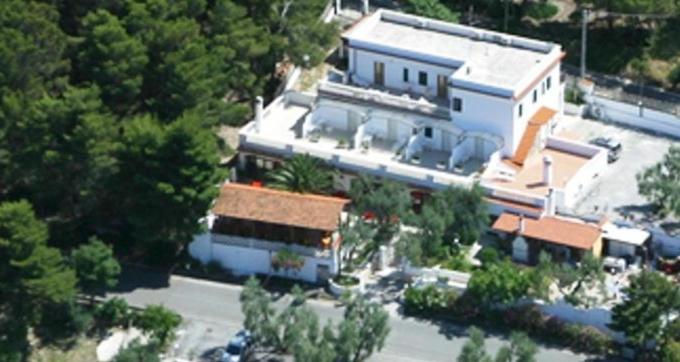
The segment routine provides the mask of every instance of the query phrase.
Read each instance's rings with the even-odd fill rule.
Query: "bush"
[[[526,15],[534,19],[539,20],[543,20],[551,18],[556,15],[560,11],[556,5],[546,2],[537,2],[535,3],[530,3],[530,4],[527,10]]]
[[[353,276],[342,274],[343,275],[338,275],[332,279],[334,282],[342,286],[353,286],[358,285],[360,281],[359,280],[358,278]]]
[[[52,304],[45,307],[39,325],[34,332],[45,342],[49,343],[62,341],[76,337],[89,330],[92,325],[93,318],[91,314],[75,302],[73,301],[68,303],[58,304]]]
[[[408,313],[432,315],[444,313],[451,310],[459,297],[458,293],[452,290],[445,290],[438,288],[434,285],[429,285],[420,288],[412,287],[408,287],[404,293],[404,307]]]
[[[174,330],[181,324],[182,319],[180,315],[175,312],[160,305],[150,305],[143,312],[138,315],[134,324],[139,327],[145,332],[151,334],[151,336],[159,342],[160,347],[164,347],[172,338]]]
[[[495,264],[496,263],[500,260],[500,256],[498,252],[495,248],[489,247],[485,247],[478,253],[478,258],[482,264],[483,265]]]
[[[143,346],[138,340],[134,340],[124,349],[119,352],[114,359],[113,362],[160,362],[158,345],[151,343]]]
[[[115,297],[97,306],[94,313],[96,319],[99,324],[106,327],[117,326],[126,326],[131,320],[132,315],[131,314],[128,303],[123,299],[119,297]]]

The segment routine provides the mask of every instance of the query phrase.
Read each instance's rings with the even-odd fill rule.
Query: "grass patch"
[[[30,362],[91,362],[97,360],[96,353],[97,341],[90,338],[81,337],[72,345],[67,348],[63,349],[52,346],[39,347],[33,350],[28,360]]]
[[[559,10],[557,6],[551,3],[545,2],[538,2],[534,3],[530,3],[525,15],[537,20],[542,20],[549,19],[556,15]]]

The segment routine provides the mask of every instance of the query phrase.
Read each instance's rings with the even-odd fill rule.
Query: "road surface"
[[[182,335],[178,337],[176,347],[177,355],[186,358],[195,358],[206,354],[212,349],[223,346],[234,333],[240,329],[243,320],[238,299],[241,287],[237,285],[226,284],[176,276],[167,277],[160,273],[148,270],[129,270],[124,273],[119,287],[108,296],[122,296],[132,305],[142,307],[148,304],[162,304],[177,311],[184,317],[185,323]],[[442,322],[420,320],[399,315],[394,308],[389,308],[391,317],[390,322],[391,330],[384,349],[372,357],[370,361],[385,362],[403,362],[422,361],[435,362],[454,361],[466,340],[465,328]],[[585,361],[588,357],[563,350],[541,346],[537,361],[562,362]],[[330,301],[310,300],[308,305],[320,315],[322,321],[329,319],[336,321],[341,318],[343,310]],[[507,341],[495,336],[487,336],[486,344],[489,352],[493,353]],[[280,300],[276,303],[283,305],[286,300]]]

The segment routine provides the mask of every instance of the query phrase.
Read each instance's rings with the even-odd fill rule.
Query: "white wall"
[[[373,83],[374,79],[374,62],[383,62],[385,65],[385,87],[413,92],[429,96],[437,96],[437,76],[442,75],[446,76],[447,80],[456,68],[449,68],[381,54],[358,49],[351,48],[349,53],[350,61],[349,72],[354,74],[362,80],[366,82]],[[428,82],[427,86],[420,86],[418,80],[418,72],[425,71],[428,75]],[[409,78],[408,82],[403,82],[403,68],[409,69]]]
[[[330,275],[337,273],[336,255],[330,258],[319,258],[308,256],[304,256],[305,263],[299,271],[276,271],[271,268],[271,257],[276,254],[276,250],[267,250],[212,242],[210,233],[197,236],[189,245],[189,251],[190,255],[205,264],[215,260],[225,268],[238,275],[269,274],[307,281],[313,283],[324,281],[317,280],[317,265],[328,265]],[[235,239],[239,244],[249,239],[234,236],[218,235],[223,239]]]
[[[450,98],[457,97],[462,99],[462,112],[455,112],[451,109],[451,117],[454,125],[467,131],[471,131],[486,132],[503,137],[505,141],[503,151],[503,155],[508,157],[512,155],[516,146],[512,144],[513,126],[512,120],[513,112],[513,101],[510,99],[487,95],[481,93],[464,90],[457,88],[450,88]]]
[[[638,106],[615,101],[597,96],[592,95],[584,97],[589,105],[590,114],[599,119],[621,123],[634,127],[664,134],[675,137],[680,137],[680,116],[645,108],[642,111],[642,116],[640,116],[640,109]]]

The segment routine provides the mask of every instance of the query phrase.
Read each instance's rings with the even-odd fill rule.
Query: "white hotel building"
[[[453,185],[469,186],[478,181],[486,191],[494,214],[506,210],[537,216],[559,209],[569,209],[583,196],[592,180],[607,163],[604,150],[559,136],[559,122],[562,114],[564,86],[560,79],[560,64],[564,54],[560,45],[384,10],[378,11],[360,20],[343,34],[343,52],[348,64],[346,72],[333,71],[310,92],[287,91],[263,109],[259,99],[255,119],[240,130],[240,167],[273,167],[281,160],[296,154],[309,154],[324,160],[343,172],[335,182],[339,190],[349,188],[349,181],[358,174],[364,173],[405,182],[417,192],[427,192]]]

